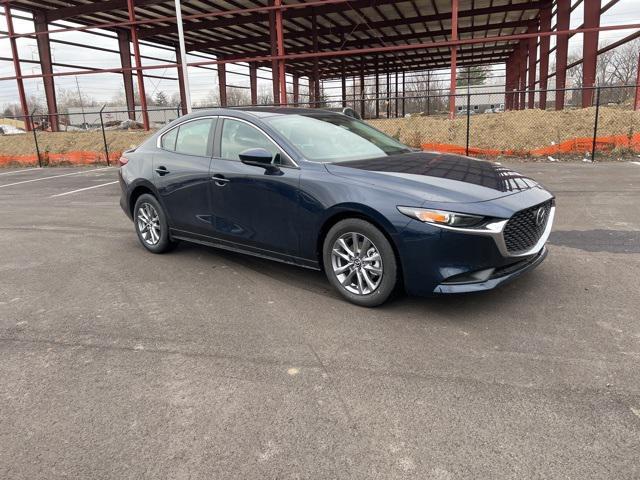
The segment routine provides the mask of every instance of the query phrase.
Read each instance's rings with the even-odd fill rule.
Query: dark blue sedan
[[[555,211],[554,196],[536,182],[499,165],[462,156],[415,151],[361,121],[342,114],[319,110],[280,108],[205,110],[176,119],[134,150],[126,151],[120,161],[121,206],[133,221],[140,241],[146,249],[157,254],[170,250],[180,239],[254,255],[313,269],[323,269],[332,285],[347,299],[361,306],[375,306],[384,302],[401,284],[409,294],[457,293],[491,289],[530,270],[543,261]]]

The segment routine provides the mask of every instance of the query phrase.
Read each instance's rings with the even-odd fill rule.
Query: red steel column
[[[457,47],[451,47],[450,87],[449,106],[449,115],[450,119],[454,119],[456,110],[455,100],[456,100],[457,66]],[[454,41],[458,40],[458,0],[451,0],[451,5],[452,9],[451,16],[451,40]]]
[[[140,103],[142,111],[143,125],[145,130],[149,130],[149,119],[147,107],[145,87],[144,86],[144,80],[141,61],[136,25],[132,24],[130,28],[131,30],[131,38],[134,48],[134,56],[136,65],[138,89],[140,99]],[[134,0],[127,0],[128,12],[130,22],[136,22]]]
[[[257,65],[254,61],[249,64],[250,91],[251,103],[253,105],[257,105]]]
[[[541,90],[539,108],[545,111],[547,102],[548,75],[549,65],[550,36],[542,36],[540,39],[540,80],[539,89]],[[551,6],[546,8],[543,8],[540,13],[540,32],[551,32]]]
[[[528,69],[529,73],[528,78],[528,108],[532,110],[535,106],[536,74],[537,64],[537,48],[538,37],[530,37],[528,43],[528,47],[529,65]],[[537,19],[530,22],[528,28],[528,33],[532,34],[538,32],[538,22]]]
[[[43,76],[43,81],[47,107],[49,115],[48,119],[52,131],[55,132],[59,131],[59,118],[57,114],[57,104],[53,74],[51,53],[50,48],[49,35],[37,35],[36,38],[42,74],[47,76]],[[47,31],[48,27],[46,16],[43,12],[36,12],[34,15],[35,32],[43,32]]]
[[[511,54],[505,63],[505,110],[511,110],[513,107],[513,101],[511,92],[512,88],[513,78],[513,60]]]
[[[396,67],[395,74],[395,88],[394,92],[395,102],[394,101],[395,109],[395,117],[398,118],[399,109],[398,108],[398,100],[399,95],[398,88],[399,85],[398,80],[398,71]]]
[[[186,99],[185,80],[182,68],[181,59],[181,54],[179,45],[175,45],[176,64],[177,68],[178,80],[179,91],[181,103],[181,110],[183,115],[187,115],[188,111],[186,103]]]
[[[299,99],[299,75],[295,74],[294,74],[292,78],[292,94],[294,106],[298,107]]]
[[[528,44],[527,40],[521,40],[520,45],[520,59],[519,63],[520,73],[519,82],[520,82],[518,87],[519,91],[519,109],[523,111],[526,107],[526,98],[527,76],[527,66]]]
[[[341,62],[341,66],[342,70],[341,75],[341,82],[342,102],[342,106],[343,108],[347,107],[346,88],[346,76],[345,72],[346,62],[345,57],[342,57]]]
[[[32,130],[30,120],[28,116],[30,112],[29,111],[25,92],[17,46],[15,37],[13,37],[14,33],[13,22],[11,12],[10,5],[7,1],[4,5],[7,28],[12,54],[12,58],[17,79],[18,94],[23,114],[25,117],[24,122],[25,130],[30,131]]]
[[[563,35],[557,35],[556,62],[556,93],[555,97],[556,101],[556,110],[564,110],[565,94],[567,69],[569,36],[565,34]],[[557,0],[557,31],[565,31],[570,28],[571,0]]]
[[[273,104],[280,105],[280,97],[279,78],[280,62],[277,60],[272,60],[271,64],[272,78]],[[276,20],[276,12],[272,9],[269,13],[269,33],[271,41],[271,55],[274,56],[278,55],[278,48]],[[271,6],[275,6],[275,0],[269,0],[268,5]]]
[[[640,111],[640,58],[639,56],[636,84],[635,105],[635,109],[636,111]]]
[[[227,88],[226,79],[226,64],[221,63],[217,65],[218,76],[220,104],[221,107],[227,107],[227,101],[226,86]]]
[[[313,67],[312,71],[313,83],[313,90],[314,94],[313,99],[313,107],[319,107],[320,91],[319,68],[318,58],[316,56],[313,60]],[[317,24],[317,20],[316,15],[314,9],[312,9],[311,23],[312,25],[312,33],[313,51],[318,52],[319,45],[318,43]]]
[[[275,12],[275,24],[276,30],[277,52],[278,56],[284,56],[285,52],[284,47],[283,28],[283,24],[282,20],[283,14],[281,9],[277,9]],[[278,78],[280,93],[280,105],[287,105],[286,79],[285,66],[285,60],[283,59],[279,61]],[[282,0],[275,0],[275,6],[281,7],[282,3]]]
[[[121,66],[124,72],[122,72],[126,106],[128,111],[128,115],[131,120],[135,120],[135,102],[133,86],[133,80],[130,46],[130,32],[125,30],[118,30],[118,41]],[[184,98],[181,91],[181,99]]]
[[[360,79],[360,114],[361,118],[365,118],[365,88],[364,83],[365,79],[364,74],[364,62],[363,60],[361,67],[360,76],[359,81]]]
[[[593,105],[593,91],[591,87],[595,86],[596,77],[597,55],[599,36],[599,31],[585,32],[583,42],[583,81],[582,104],[583,108]],[[601,0],[584,0],[584,28],[596,28],[600,26],[601,6]]]
[[[402,113],[402,117],[405,117],[406,113],[405,91],[406,87],[405,78],[405,72],[403,69],[402,74],[402,105],[401,109]]]
[[[376,55],[375,60],[375,118],[379,118],[379,79],[378,62],[378,58]]]

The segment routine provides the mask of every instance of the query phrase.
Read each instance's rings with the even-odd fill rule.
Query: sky
[[[113,101],[122,91],[122,78],[120,74],[104,73],[103,74],[57,77],[55,81],[57,91],[81,92],[83,98],[91,98],[99,103]],[[52,43],[52,54],[54,62],[82,65],[100,68],[118,68],[120,64],[118,55],[86,48]],[[217,92],[217,75],[215,71],[189,67],[188,72],[193,103],[205,102],[212,92]],[[637,0],[623,0],[604,14],[601,20],[601,25],[640,23],[640,11]],[[161,90],[170,97],[178,92],[177,73],[175,68],[148,71],[149,74],[169,77],[165,79],[145,78],[146,94],[153,97]],[[50,38],[80,43],[89,47],[93,45],[118,50],[116,38],[107,38],[83,32],[51,34]],[[0,108],[17,101],[17,89],[15,80],[0,80]],[[231,85],[248,86],[249,78],[235,72],[248,73],[248,68],[243,65],[232,65],[227,67],[227,83]],[[38,54],[35,39],[21,38],[18,43],[20,57],[24,60],[38,60]],[[36,96],[44,103],[44,93],[41,79],[27,79],[24,86],[28,96]],[[175,61],[173,52],[149,46],[141,46],[142,55],[154,56],[171,62]],[[629,35],[633,31],[621,30],[600,33],[600,46],[610,43]],[[34,30],[32,22],[27,20],[14,19],[14,27],[17,33],[28,33]],[[270,70],[260,69],[257,89],[270,89]],[[571,28],[577,28],[583,22],[583,8],[581,4],[571,15]],[[13,76],[15,72],[11,61],[0,61],[0,77]],[[38,74],[40,70],[37,64],[22,62],[23,74]],[[581,51],[582,35],[576,35],[570,39],[569,50]],[[9,41],[3,38],[0,42],[0,57],[11,57]],[[339,94],[339,90],[332,89],[340,84],[328,81],[325,85],[331,94]],[[0,18],[0,30],[6,32],[6,22],[3,14]],[[149,65],[166,62],[156,60],[145,59],[142,64]],[[188,63],[204,59],[188,55]],[[54,71],[68,71],[73,69],[54,66]],[[14,11],[14,15],[29,15],[22,12]],[[555,37],[551,36],[551,45],[555,45]]]

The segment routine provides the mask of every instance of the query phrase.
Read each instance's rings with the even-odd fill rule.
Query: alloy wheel
[[[140,205],[137,212],[137,222],[138,230],[144,242],[149,245],[156,245],[160,240],[161,233],[159,215],[153,205],[145,202]]]
[[[383,269],[382,258],[378,249],[367,237],[360,233],[354,232],[349,232],[342,235],[333,243],[331,257],[333,271],[340,284],[348,291],[357,295],[369,295],[379,287],[383,277]]]

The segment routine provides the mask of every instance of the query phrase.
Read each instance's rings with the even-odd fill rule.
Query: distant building
[[[94,127],[100,125],[100,119],[99,112],[100,108],[96,107],[86,107],[83,109],[79,107],[68,108],[69,125],[81,126],[85,123]],[[177,108],[166,107],[155,109],[152,106],[149,110],[149,121],[152,127],[158,127],[166,124],[179,117]],[[129,116],[125,106],[106,106],[103,111],[103,122],[106,124],[110,122],[129,120]],[[136,113],[135,117],[137,121],[142,122],[142,116],[140,107],[136,107]]]
[[[455,103],[457,112],[466,112],[468,102],[471,111],[475,113],[484,113],[487,111],[499,111],[504,110],[505,102],[505,93],[503,87],[496,85],[473,85],[469,88],[465,86],[456,88],[456,96]],[[471,93],[469,99],[467,97],[467,92]]]

